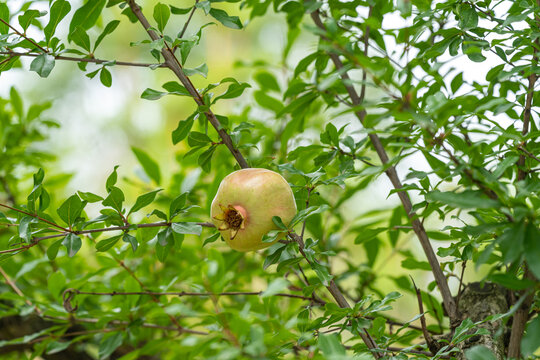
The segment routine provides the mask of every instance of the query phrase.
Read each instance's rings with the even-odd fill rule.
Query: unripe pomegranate
[[[259,168],[249,168],[236,171],[225,177],[221,182],[211,206],[211,214],[212,220],[229,246],[234,250],[246,252],[261,249],[273,245],[262,241],[262,237],[270,231],[278,229],[272,221],[272,216],[279,216],[286,225],[291,221],[297,211],[293,193],[285,179],[279,174],[270,170]]]

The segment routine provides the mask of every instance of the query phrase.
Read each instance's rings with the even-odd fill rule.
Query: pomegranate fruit
[[[288,224],[296,214],[297,210],[292,190],[286,180],[279,174],[270,170],[259,168],[249,168],[236,171],[226,176],[221,182],[216,195],[212,202],[211,209],[212,220],[220,232],[223,238],[232,249],[243,252],[257,250],[270,246],[272,243],[262,241],[263,236],[272,230],[278,229],[272,220],[272,216],[279,216],[284,224]]]

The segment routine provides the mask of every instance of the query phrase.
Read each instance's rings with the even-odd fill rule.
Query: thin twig
[[[71,233],[78,235],[82,235],[87,234],[114,231],[126,231],[133,227],[137,229],[140,228],[163,227],[167,227],[172,225],[172,222],[158,222],[156,223],[133,224],[122,226],[117,226],[105,228],[84,230],[80,230],[76,231],[75,230],[69,231],[66,228],[64,232],[56,234],[33,238],[30,244],[21,246],[16,248],[5,250],[0,251],[0,254],[7,253],[15,252],[28,249],[37,245],[41,241],[54,238],[58,238],[66,236]],[[205,227],[215,227],[215,225],[211,223],[205,222],[199,222],[195,224]],[[26,214],[29,214],[18,209],[13,209],[16,211],[22,212]]]
[[[362,73],[362,81],[361,92],[359,98],[360,103],[362,103],[365,97],[366,89],[367,69],[363,68]],[[364,55],[368,56],[367,55],[369,43],[369,40],[370,26],[366,26],[366,28],[365,32],[363,36],[364,40]],[[368,18],[370,18],[372,15],[373,10],[373,6],[369,6]]]
[[[32,39],[28,37],[23,33],[20,32],[9,24],[9,23],[4,20],[5,19],[0,18],[0,22],[4,23],[6,25],[10,28],[18,35],[22,37],[34,45],[45,53],[46,53],[50,52],[46,49],[42,47]]]
[[[86,295],[96,295],[119,296],[139,295],[162,296],[175,296],[180,297],[191,296],[195,297],[226,296],[236,296],[240,295],[249,296],[258,296],[263,295],[264,291],[254,292],[244,292],[240,291],[215,293],[209,292],[187,292],[183,291],[179,292],[154,292],[150,291],[128,292],[120,292],[116,291],[108,292],[94,292],[82,291],[70,288],[63,292],[66,293],[73,292],[71,293]],[[304,300],[314,301],[313,298],[295,294],[281,293],[271,295],[273,296],[293,298]],[[323,300],[320,304],[326,304]],[[74,299],[72,296],[70,300]]]
[[[59,229],[63,230],[65,232],[71,232],[68,229],[56,224],[56,223],[50,221],[39,216],[40,215],[30,213],[20,209],[17,209],[8,205],[0,203],[0,206],[21,213],[38,219],[39,220]]]
[[[540,158],[531,153],[527,150],[521,145],[519,145],[518,144],[517,149],[521,151],[526,155],[532,159],[537,160],[535,161],[540,162]]]
[[[98,59],[92,58],[82,58],[66,56],[58,55],[51,55],[57,60],[61,60],[79,62],[84,63],[107,64],[123,66],[140,67],[147,67],[164,68],[168,66],[164,63],[158,64],[160,63],[140,63],[130,62],[111,60]],[[42,54],[34,53],[30,52],[26,53],[10,51],[1,51],[0,55],[9,55],[12,57],[18,56],[29,57],[36,57]]]
[[[432,356],[433,356],[438,352],[439,348],[437,344],[433,339],[431,335],[427,330],[427,327],[425,317],[421,292],[417,287],[414,281],[411,276],[411,280],[413,284],[417,298],[420,315],[421,327],[422,332]]]
[[[534,92],[534,87],[537,79],[537,75],[533,72],[528,78],[528,87],[525,106],[523,113],[523,122],[522,137],[526,136],[529,130],[530,124],[532,103]],[[518,181],[524,180],[527,176],[527,172],[524,168],[525,164],[525,156],[529,154],[525,153],[525,155],[522,154],[519,159],[517,163],[518,167]],[[523,144],[520,144],[518,148],[522,151],[526,152],[525,148],[526,144],[524,140]],[[540,42],[537,38],[536,44],[540,44]],[[537,60],[532,62],[538,62],[536,56],[535,57],[533,57]],[[537,158],[534,159],[538,160]]]
[[[198,2],[198,0],[195,0],[195,4],[193,7],[187,20],[178,36],[178,38],[183,38],[184,35],[193,16],[195,11],[196,11],[196,6]]]
[[[465,259],[462,264],[462,269],[461,274],[459,280],[459,286],[458,293],[456,301],[456,305],[459,309],[459,304],[462,293],[463,287],[463,282],[464,274],[466,267],[467,262]]]

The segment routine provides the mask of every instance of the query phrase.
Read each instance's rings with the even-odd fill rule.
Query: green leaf
[[[183,71],[186,76],[190,76],[198,74],[206,78],[208,73],[208,68],[205,62],[199,66],[193,69],[183,68]]]
[[[46,253],[49,260],[54,260],[56,257],[60,247],[62,245],[63,241],[63,239],[60,239],[50,245],[47,249]]]
[[[451,89],[454,93],[462,86],[463,82],[463,73],[459,73],[459,74],[455,76],[453,80],[451,82]]]
[[[102,240],[97,243],[95,247],[98,252],[103,252],[108,250],[114,246],[119,240],[122,236],[123,235],[118,235],[107,239]]]
[[[174,232],[180,234],[191,234],[195,235],[200,236],[202,232],[202,226],[196,223],[190,222],[177,222],[171,224],[171,227]]]
[[[164,96],[169,94],[166,92],[162,92],[152,89],[149,88],[145,89],[141,95],[141,98],[148,100],[155,100],[159,99]]]
[[[94,194],[90,192],[84,192],[78,191],[77,193],[81,199],[89,203],[92,203],[102,201],[103,199],[101,196]]]
[[[34,217],[28,216],[23,216],[19,223],[18,230],[19,237],[24,240],[25,240],[26,243],[30,243],[32,237],[30,224],[34,221]]]
[[[273,216],[272,219],[273,223],[280,229],[284,230],[288,230],[287,226],[283,223],[282,219],[278,216]]]
[[[194,117],[190,116],[188,119],[179,121],[177,128],[172,132],[172,141],[174,145],[175,145],[181,141],[186,138],[194,124]]]
[[[74,14],[69,27],[69,34],[68,39],[70,38],[72,33],[77,27],[81,27],[82,29],[87,30],[94,26],[100,15],[106,3],[106,0],[88,0],[84,5],[77,10]]]
[[[138,197],[133,207],[129,210],[128,215],[141,209],[146,206],[150,205],[154,200],[158,192],[159,192],[163,189],[159,189],[142,195]]]
[[[312,206],[306,209],[299,211],[291,221],[289,225],[289,226],[293,226],[302,221],[313,215],[324,212],[325,211],[329,209],[329,205],[324,204],[320,206]]]
[[[282,235],[283,231],[277,230],[272,230],[262,236],[262,242],[265,243],[271,243],[275,242],[280,235],[281,233]]]
[[[72,233],[70,233],[63,239],[62,244],[66,247],[67,251],[69,257],[73,257],[80,249],[82,245],[82,241],[79,236],[76,235]]]
[[[123,212],[122,211],[122,206],[123,202],[125,199],[124,193],[118,188],[113,186],[113,188],[112,186],[108,195],[102,203],[104,207],[105,206],[111,207],[117,211],[119,213]]]
[[[187,197],[188,193],[186,192],[176,197],[171,203],[169,209],[169,220],[171,220],[180,213],[181,209],[185,206],[187,199]]]
[[[50,40],[54,34],[58,25],[63,18],[70,12],[71,6],[69,2],[65,0],[55,0],[50,8],[50,18],[48,23],[44,29],[44,33],[46,40],[47,44],[49,44]]]
[[[431,271],[431,267],[429,263],[425,261],[419,261],[413,258],[406,258],[408,259],[403,260],[401,264],[403,268],[408,269],[419,269],[424,270]]]
[[[521,279],[517,278],[515,274],[509,273],[501,273],[499,274],[492,274],[488,276],[488,279],[493,282],[500,284],[507,288],[517,290],[522,290],[530,288],[534,286],[534,282],[528,279]]]
[[[262,71],[257,73],[254,77],[255,80],[259,85],[262,91],[275,91],[279,93],[281,90],[279,85],[275,77],[271,73],[264,71]]]
[[[71,341],[52,341],[47,344],[45,352],[48,355],[50,355],[58,353],[65,350],[66,349],[70,346],[72,345]]]
[[[30,9],[31,10],[26,10],[23,15],[18,16],[19,23],[23,30],[25,32],[31,24],[34,19],[41,16],[42,15],[38,10]]]
[[[288,113],[292,113],[298,109],[307,106],[315,100],[318,96],[316,93],[309,93],[305,95],[298,98],[294,100],[285,107],[275,116],[280,117]]]
[[[246,88],[250,87],[252,86],[247,83],[240,83],[236,82],[236,83],[231,84],[225,92],[221,95],[216,97],[212,102],[213,103],[214,103],[221,99],[230,99],[238,97],[243,93]]]
[[[164,4],[160,3],[159,3],[154,6],[153,17],[157,24],[159,30],[162,34],[164,29],[167,24],[170,17],[170,10],[168,6]]]
[[[23,103],[21,98],[18,92],[15,87],[11,87],[10,90],[10,101],[13,108],[18,117],[22,120],[24,117]]]
[[[276,278],[268,285],[267,289],[262,292],[261,297],[262,298],[270,297],[282,292],[288,288],[289,284],[289,283],[286,279],[282,278]]]
[[[536,316],[527,326],[526,332],[521,341],[521,349],[522,355],[526,358],[533,355],[540,346],[540,342],[538,341],[540,338],[540,316]]]
[[[66,284],[66,280],[62,272],[61,271],[58,271],[51,273],[47,281],[47,286],[49,291],[54,298],[58,298],[60,295]]]
[[[319,53],[315,52],[307,56],[298,62],[298,64],[295,69],[294,74],[295,79],[300,74],[306,71],[307,67],[318,57]]]
[[[324,286],[328,286],[333,277],[329,272],[327,267],[320,264],[314,261],[311,265],[317,276],[321,282]]]
[[[9,19],[10,17],[9,9],[6,3],[1,1],[0,6],[0,18],[5,19]],[[8,25],[0,22],[0,34],[6,34],[10,31]]]
[[[45,78],[49,76],[55,65],[55,60],[54,56],[47,54],[40,54],[33,60],[30,66],[30,70],[36,72],[40,77]]]
[[[159,166],[149,155],[142,150],[134,147],[132,147],[132,151],[135,155],[142,166],[146,174],[158,184],[160,184],[161,178]]]
[[[478,16],[476,12],[472,6],[468,4],[463,4],[460,8],[460,17],[458,26],[462,29],[466,30],[476,28],[478,25]]]
[[[278,113],[283,109],[283,105],[281,101],[276,99],[273,97],[266,94],[266,92],[261,91],[257,91],[254,93],[254,97],[257,103],[258,104],[262,107],[266,109],[270,110],[277,114]]]
[[[98,37],[94,45],[94,52],[100,44],[105,37],[113,32],[117,27],[120,23],[120,21],[118,20],[114,20],[110,22],[106,25],[106,26],[102,32]]]
[[[123,241],[130,244],[132,248],[133,252],[134,252],[137,250],[138,246],[138,242],[136,238],[136,237],[133,236],[126,232],[123,236]]]
[[[183,15],[188,13],[193,9],[191,8],[179,8],[172,5],[170,5],[171,13],[177,15]]]
[[[57,212],[60,217],[67,225],[71,227],[75,223],[77,219],[81,214],[86,204],[86,201],[82,201],[78,196],[74,194],[66,200],[64,202],[57,210]]]
[[[84,29],[80,27],[78,27],[74,29],[74,31],[70,34],[70,38],[74,43],[90,53],[91,50],[90,39],[88,35]]]
[[[161,219],[167,221],[167,215],[161,211],[157,209],[155,209],[147,216],[156,216]]]
[[[123,342],[123,333],[119,331],[120,332],[115,332],[111,334],[106,334],[100,343],[99,348],[99,359],[104,360],[108,358]]]
[[[205,239],[203,243],[203,247],[210,243],[212,243],[219,239],[221,235],[219,232],[218,232]]]
[[[341,343],[337,334],[329,334],[327,335],[323,334],[319,334],[318,339],[318,345],[324,356],[327,359],[340,357],[345,355],[346,353],[344,346]]]
[[[436,201],[458,208],[495,208],[500,206],[499,202],[486,197],[483,193],[479,191],[468,190],[460,193],[434,191],[426,194],[426,200],[431,201]]]
[[[193,131],[189,133],[188,140],[188,144],[192,147],[205,146],[213,141],[205,134],[200,132],[194,131]]]
[[[482,345],[477,345],[465,351],[465,358],[468,360],[496,360],[496,358],[494,354],[486,347]]]
[[[520,157],[516,155],[509,155],[504,158],[497,166],[497,168],[493,171],[493,175],[495,178],[499,178],[508,168],[513,166],[517,161]]]
[[[211,159],[215,150],[216,150],[216,146],[212,146],[199,155],[198,159],[198,163],[201,168],[206,172],[209,173],[211,169]]]
[[[161,86],[171,94],[182,96],[191,96],[191,95],[187,89],[176,81],[169,81]]]
[[[202,0],[204,1],[200,1],[195,4],[196,8],[198,8],[203,9],[206,15],[208,15],[211,8],[211,4],[209,0]]]
[[[109,70],[105,67],[104,66],[101,70],[100,75],[100,80],[103,85],[107,87],[111,87],[112,83],[112,76]]]
[[[174,237],[170,227],[166,229],[162,230],[157,234],[157,241],[155,249],[157,258],[160,262],[164,262],[169,254],[171,249],[174,244]]]
[[[116,183],[117,181],[117,169],[119,166],[117,165],[115,166],[114,167],[113,172],[110,174],[106,181],[106,191],[109,192]]]
[[[236,16],[229,16],[226,11],[219,9],[212,8],[211,10],[210,8],[209,14],[225,26],[226,26],[233,29],[240,29],[243,27],[241,22],[239,18]]]
[[[525,249],[525,258],[530,269],[537,279],[540,279],[540,232],[537,227],[535,223],[528,223],[525,233],[524,245]]]
[[[503,255],[503,261],[505,264],[509,264],[519,259],[523,256],[525,243],[525,236],[526,230],[524,222],[520,222],[506,227],[503,233],[496,239],[496,243],[498,243],[500,248]]]

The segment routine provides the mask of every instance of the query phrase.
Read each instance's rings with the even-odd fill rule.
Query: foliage
[[[465,266],[474,269],[473,279],[495,283],[508,289],[509,313],[497,315],[511,334],[508,357],[533,356],[539,345],[538,290],[540,275],[540,152],[537,90],[540,4],[534,1],[390,0],[346,1],[198,1],[183,9],[171,4],[115,0],[51,1],[44,10],[33,2],[0,4],[0,73],[30,70],[47,79],[60,61],[68,62],[105,87],[114,86],[117,66],[143,67],[146,72],[169,70],[167,80],[158,91],[149,84],[137,101],[163,101],[171,95],[190,98],[193,109],[169,135],[170,149],[180,149],[175,172],[169,175],[158,157],[139,145],[130,148],[143,170],[146,182],[127,176],[123,167],[114,167],[98,195],[82,189],[62,199],[63,176],[50,176],[53,156],[37,146],[57,123],[44,116],[51,103],[41,102],[28,106],[14,86],[0,103],[0,180],[2,187],[0,221],[0,265],[4,281],[1,294],[1,318],[17,316],[28,322],[32,314],[47,322],[35,332],[1,338],[0,347],[15,346],[29,358],[76,350],[92,358],[234,359],[245,358],[283,358],[354,359],[385,356],[451,358],[465,349],[467,358],[493,358],[492,348],[466,346],[471,337],[497,336],[477,327],[493,317],[476,321],[461,318],[458,305]],[[223,176],[246,166],[270,168],[283,174],[293,187],[299,212],[289,225],[274,217],[278,231],[268,234],[268,242],[285,232],[288,237],[263,252],[243,254],[228,249],[208,220],[210,202]],[[267,15],[286,20],[288,31],[281,61],[243,62],[244,70],[252,72],[252,81],[230,74],[216,83],[204,82],[210,66],[192,63],[193,52],[202,44],[208,24],[230,32],[254,25]],[[138,47],[153,57],[152,63],[126,61],[121,47],[108,54],[101,50],[120,28],[129,28],[132,38],[123,39],[122,47]],[[388,201],[360,214],[350,214],[351,203],[363,195],[368,203],[376,186],[386,189]],[[476,64],[491,64],[484,81],[468,80],[465,69]],[[290,61],[291,50],[307,37],[317,43],[297,61]],[[407,274],[431,275],[418,294]],[[445,334],[435,350],[420,339],[427,333]],[[415,308],[417,294],[429,325],[414,325],[424,315]],[[235,101],[239,110],[220,112]],[[205,19],[198,27],[192,21],[194,14]],[[29,67],[20,60],[30,58]]]

